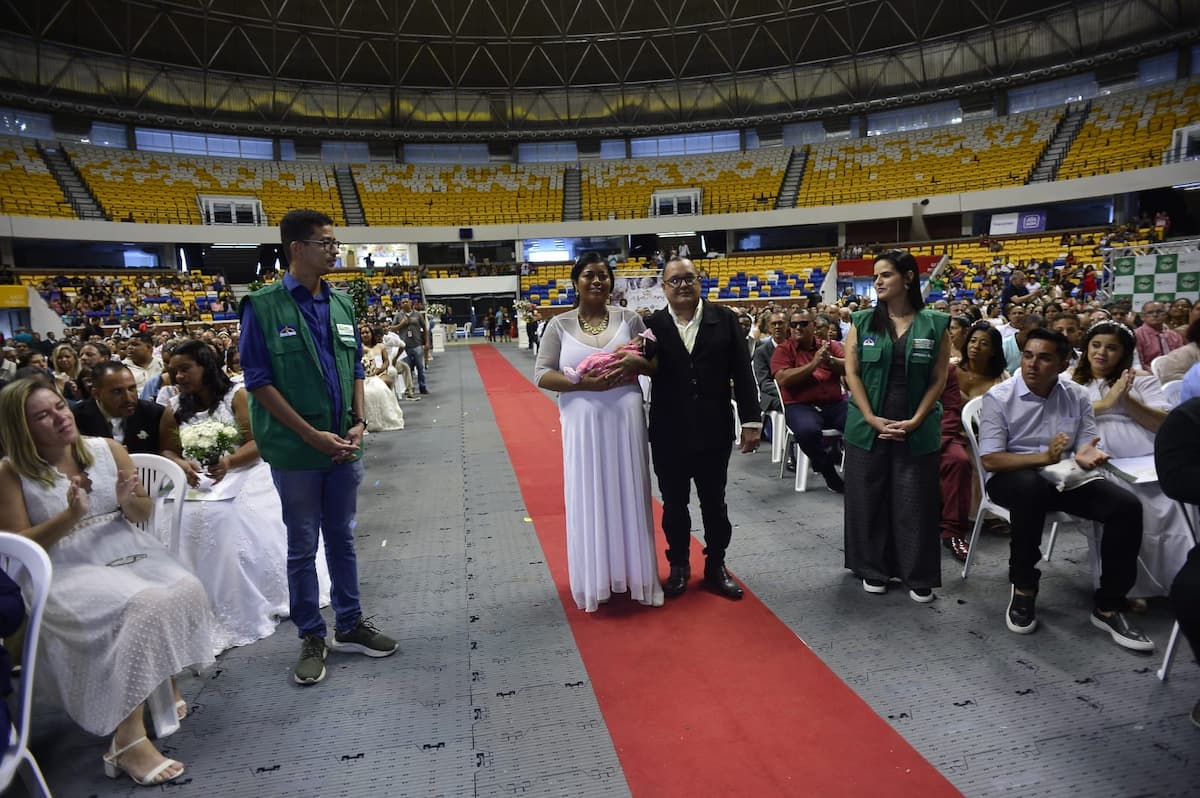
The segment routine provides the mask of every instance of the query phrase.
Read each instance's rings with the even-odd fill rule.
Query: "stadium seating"
[[[1059,109],[1045,109],[1027,113],[934,128],[812,145],[797,200],[798,207],[853,203],[1024,185],[1063,113]]]
[[[653,192],[657,190],[701,188],[701,206],[704,214],[742,212],[774,209],[776,201],[792,150],[788,147],[680,157],[604,161],[585,165],[581,177],[582,201],[582,218],[586,221],[629,218],[645,218],[649,216]]]
[[[1161,165],[1164,151],[1170,147],[1173,130],[1200,121],[1200,83],[1193,81],[1180,81],[1149,90],[1127,92],[1093,100],[1089,115],[1063,161],[1056,179],[1070,179]]]
[[[106,212],[114,220],[132,219],[137,222],[195,224],[203,223],[198,195],[205,194],[226,197],[243,196],[260,199],[268,225],[276,225],[285,213],[293,208],[308,207],[325,210],[339,226],[345,223],[332,166],[323,163],[302,161],[274,161],[182,155],[156,152],[123,150],[85,145],[65,144],[68,154]]]
[[[33,143],[28,140],[9,137],[0,137],[0,214],[64,218],[75,218],[75,213]]]
[[[559,164],[533,164],[486,166],[391,164],[354,165],[353,171],[368,225],[450,226],[561,221],[563,206],[563,166]]]

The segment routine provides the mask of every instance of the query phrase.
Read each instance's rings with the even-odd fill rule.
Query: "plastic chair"
[[[1182,380],[1174,380],[1162,384],[1161,387],[1163,395],[1169,406],[1173,408],[1178,406],[1180,402],[1182,386]],[[1155,363],[1159,362],[1156,359]]]
[[[182,468],[167,458],[157,455],[142,453],[132,453],[130,457],[138,471],[139,478],[152,500],[152,511],[150,517],[136,526],[162,542],[169,551],[176,553],[180,550],[180,538],[187,481]],[[180,726],[175,707],[175,700],[170,678],[155,689],[147,699],[147,704],[157,738],[162,739],[178,730]],[[159,527],[160,511],[168,513],[166,530]]]
[[[7,732],[10,746],[0,759],[0,791],[6,790],[19,768],[27,791],[30,795],[48,798],[51,794],[42,772],[28,748],[28,743],[37,647],[41,622],[51,581],[52,567],[47,554],[41,546],[20,535],[0,531],[0,567],[21,585],[29,608],[27,620],[20,681],[17,691],[19,705],[14,716],[14,724]]]
[[[1007,508],[993,502],[988,496],[986,489],[986,473],[981,462],[976,429],[982,406],[982,397],[976,397],[967,402],[961,413],[962,423],[968,442],[968,447],[972,464],[976,473],[980,492],[980,502],[969,543],[967,557],[964,563],[961,578],[966,579],[972,562],[976,546],[986,512],[991,512],[1006,521],[1011,520]],[[1075,517],[1062,512],[1051,512],[1046,514],[1046,521],[1052,524],[1050,538],[1045,559],[1049,561],[1059,523],[1068,523],[1076,521]]]
[[[187,485],[186,476],[182,468],[168,458],[158,455],[143,453],[133,453],[130,457],[138,471],[139,478],[152,500],[152,512],[147,520],[135,526],[157,538],[172,552],[179,552],[179,537]],[[166,529],[161,529],[159,522],[162,512],[168,513]]]
[[[1162,681],[1166,681],[1172,667],[1181,631],[1180,623],[1176,621],[1173,626],[1172,632],[1164,654],[1164,658],[1161,666],[1156,672],[1157,677]],[[1194,507],[1189,507],[1182,502],[1178,502],[1188,524],[1194,543],[1200,546],[1200,537],[1197,533],[1197,525],[1193,515]]]
[[[785,431],[784,436],[778,436],[781,440],[781,456],[778,461],[780,463],[779,478],[784,479],[786,469],[787,454],[791,452],[794,446],[795,451],[796,467],[794,488],[795,492],[806,492],[811,466],[810,460],[795,442],[793,434],[786,424],[786,418],[783,413],[779,413],[781,426],[778,428]],[[838,439],[843,437],[841,431],[834,429],[822,429],[822,435],[825,440]],[[780,390],[777,380],[775,389]]]

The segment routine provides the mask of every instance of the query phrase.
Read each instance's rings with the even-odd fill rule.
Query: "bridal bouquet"
[[[601,374],[610,368],[626,353],[634,353],[648,358],[653,356],[653,347],[656,341],[654,333],[647,328],[633,340],[623,345],[612,352],[603,352],[587,356],[575,367],[563,367],[563,373],[572,384],[577,384],[585,376],[596,374]]]
[[[179,433],[184,457],[198,462],[207,467],[215,464],[222,456],[233,453],[239,444],[241,434],[236,427],[216,420],[209,420],[181,426]]]

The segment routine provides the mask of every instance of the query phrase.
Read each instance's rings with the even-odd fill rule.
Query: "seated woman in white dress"
[[[362,360],[365,372],[364,387],[364,414],[369,432],[400,430],[404,429],[404,418],[393,388],[397,373],[389,361],[386,349],[382,341],[382,330],[364,325],[360,327],[362,347]]]
[[[1117,458],[1153,455],[1155,434],[1167,415],[1168,407],[1157,378],[1151,375],[1138,375],[1132,368],[1134,336],[1127,326],[1111,321],[1103,321],[1092,325],[1084,336],[1081,358],[1073,374],[1074,381],[1084,386],[1092,401],[1104,451]],[[1130,484],[1113,476],[1113,481],[1133,492],[1141,502],[1143,510],[1143,538],[1139,555],[1139,573],[1137,583],[1128,596],[1139,598],[1167,595],[1174,578],[1184,563],[1193,544],[1187,521],[1177,503],[1165,496],[1157,483]]]
[[[36,671],[38,692],[62,706],[74,721],[91,734],[113,736],[104,761],[106,773],[114,778],[123,771],[140,784],[161,784],[183,775],[184,765],[166,757],[147,739],[143,721],[143,703],[159,685],[187,667],[197,668],[212,663],[211,616],[203,585],[155,539],[132,525],[150,516],[151,505],[127,451],[110,439],[81,437],[64,398],[47,384],[24,378],[0,390],[0,442],[9,456],[0,464],[0,515],[4,525],[44,546],[54,569],[42,624]],[[176,710],[182,718],[188,706],[180,699]]]
[[[280,501],[268,465],[261,459],[250,428],[247,395],[242,385],[232,385],[225,375],[217,354],[207,343],[193,340],[179,345],[166,366],[179,390],[164,413],[159,433],[164,455],[183,467],[190,487],[209,489],[191,491],[185,504],[178,540],[167,541],[168,548],[199,577],[210,598],[216,622],[213,637],[214,653],[253,642],[272,634],[280,618],[288,617],[287,540]],[[184,430],[214,420],[236,430],[238,448],[206,466],[186,456],[181,439]],[[316,560],[323,607],[328,604],[330,584],[326,562],[320,551]]]

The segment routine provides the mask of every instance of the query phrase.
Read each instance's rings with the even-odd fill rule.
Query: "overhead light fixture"
[[[258,245],[254,244],[226,243],[215,243],[210,245],[210,248],[217,249],[256,249]]]
[[[695,236],[695,231],[678,231],[676,232],[657,233],[657,238],[685,238]]]

